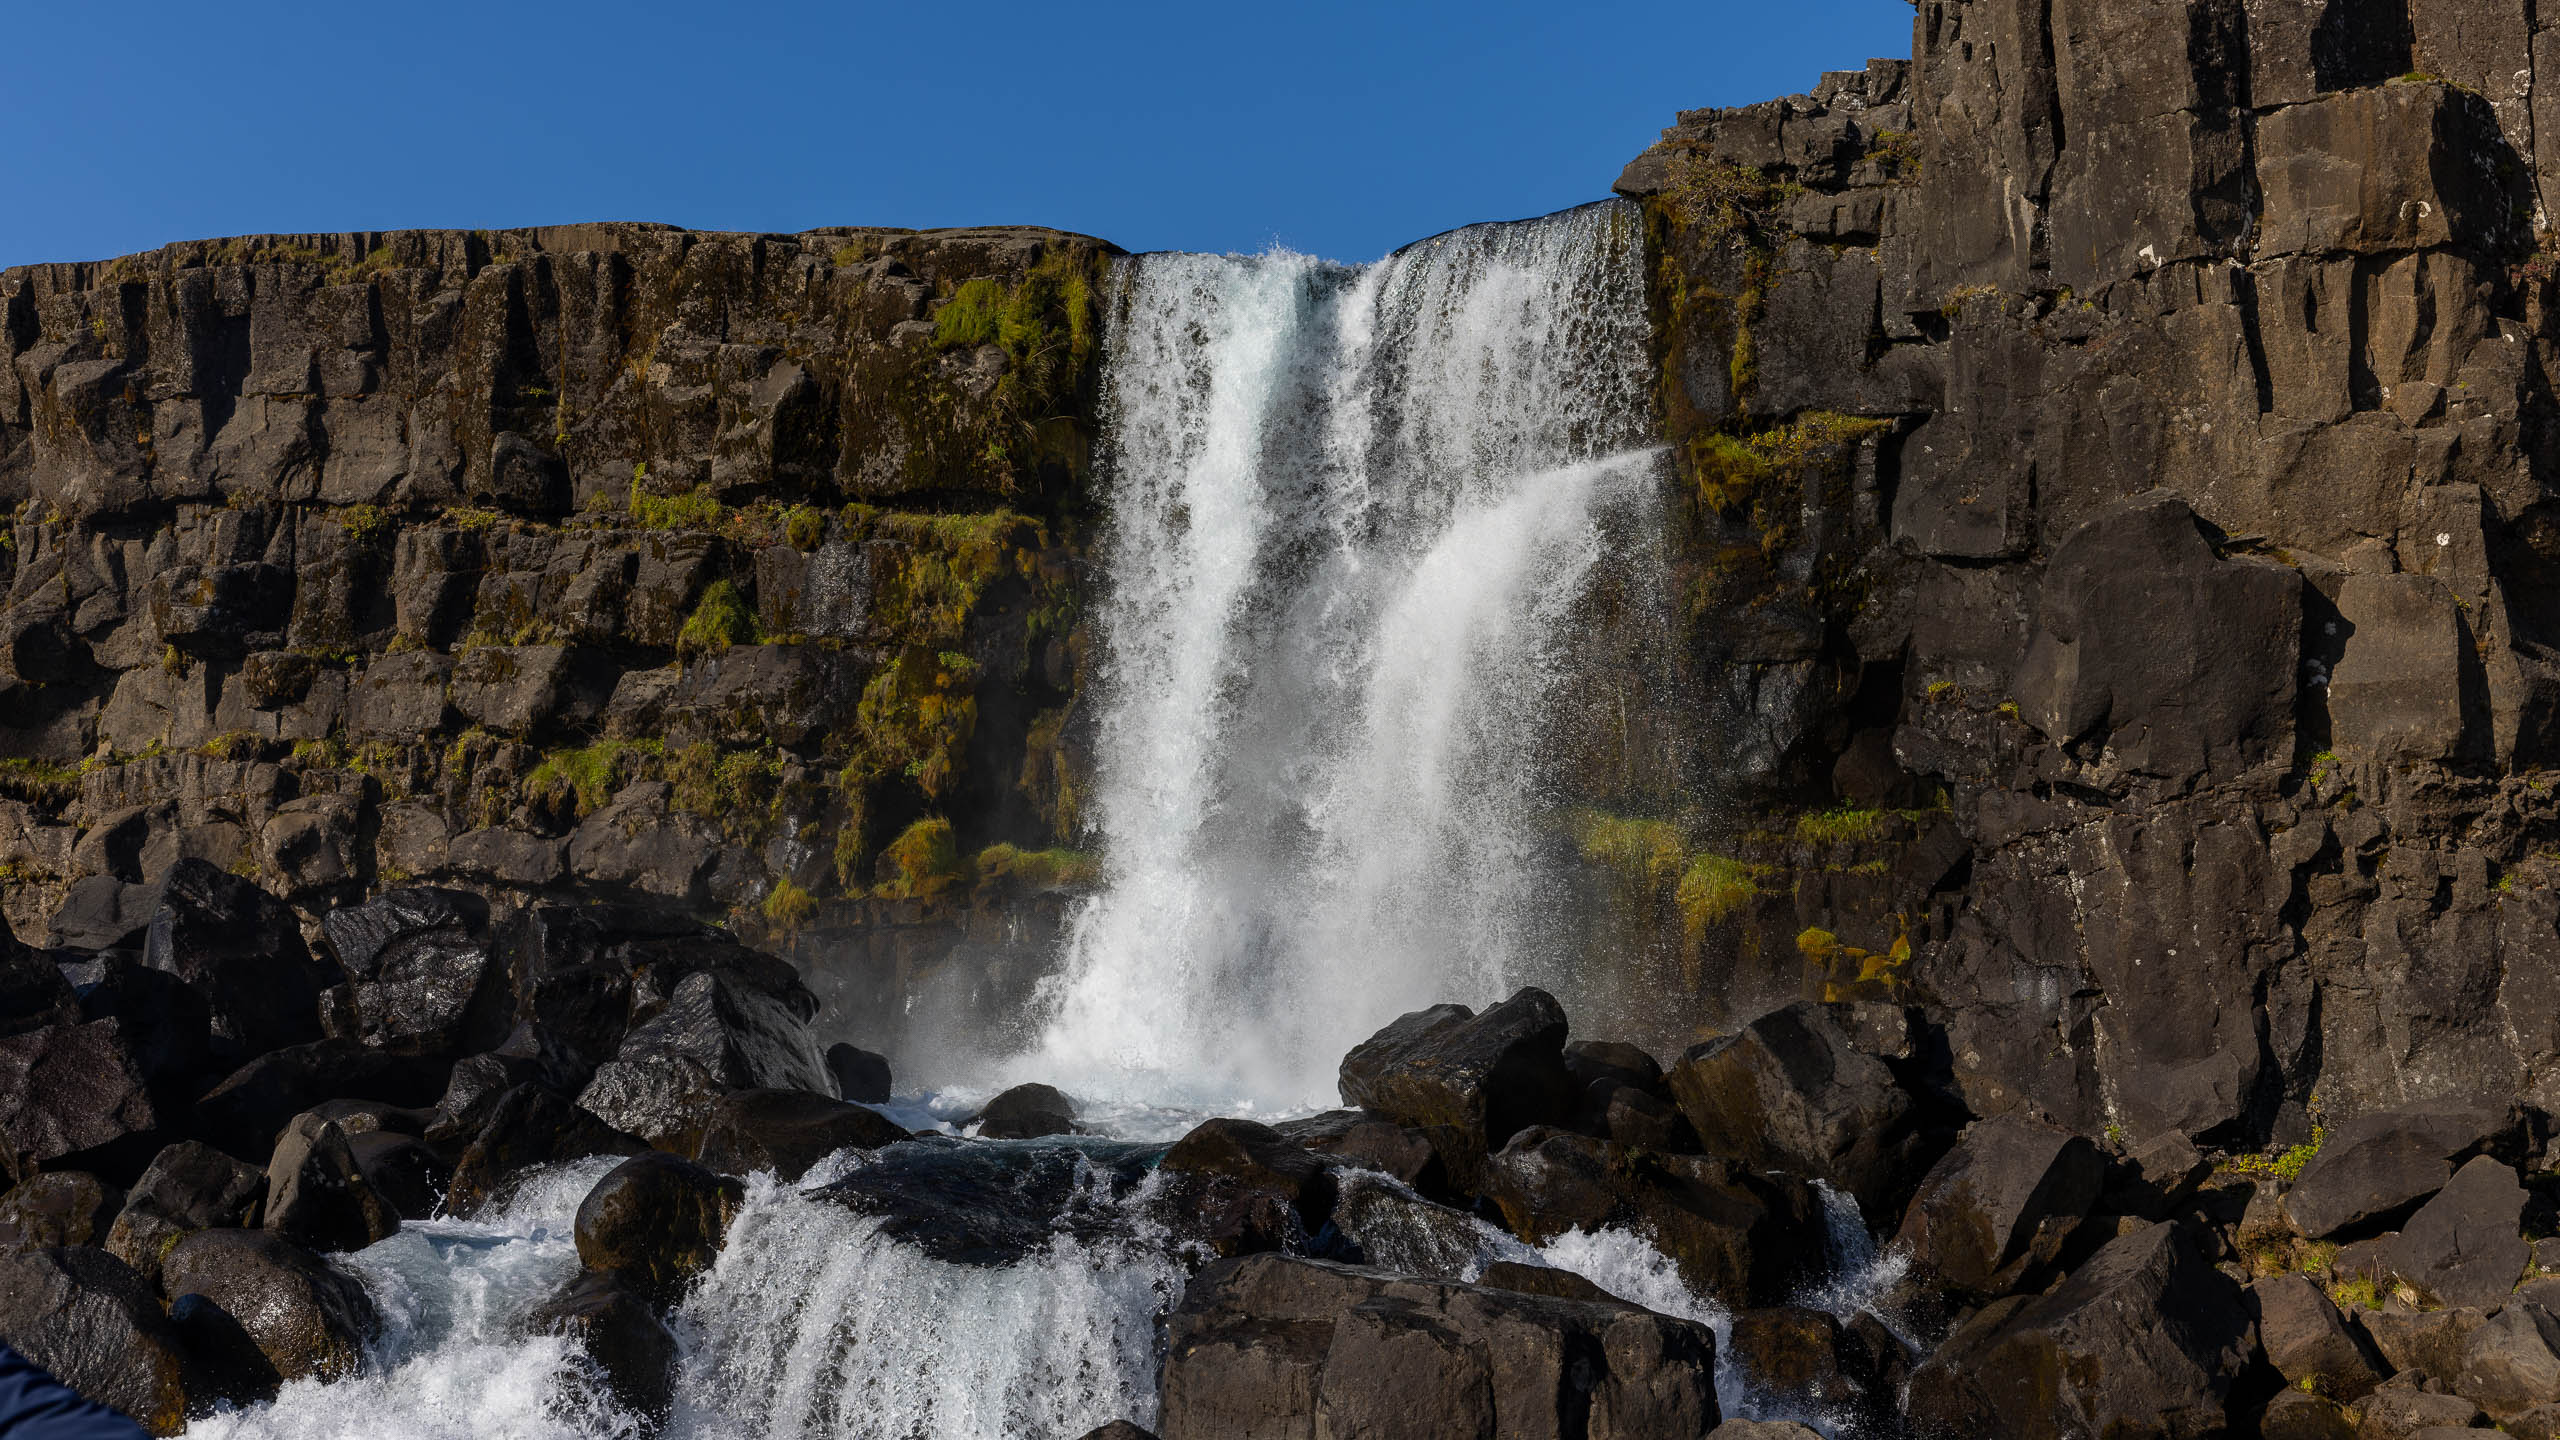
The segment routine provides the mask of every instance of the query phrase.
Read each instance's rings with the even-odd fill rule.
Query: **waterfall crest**
[[[1611,201],[1534,221],[1466,227],[1354,269],[1295,256],[1144,255],[1126,263],[1107,340],[1101,497],[1107,510],[1093,822],[1108,884],[1076,917],[1024,1073],[1098,1093],[1206,1102],[1327,1103],[1340,1054],[1396,1013],[1446,999],[1479,1003],[1554,975],[1558,947],[1540,934],[1563,906],[1538,858],[1554,796],[1541,750],[1549,699],[1566,675],[1576,601],[1611,549],[1604,522],[1654,503],[1646,318],[1637,212]]]

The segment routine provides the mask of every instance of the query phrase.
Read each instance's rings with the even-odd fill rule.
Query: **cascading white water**
[[[1038,1041],[1014,1069],[1088,1093],[1220,1104],[1327,1102],[1340,1053],[1398,1012],[1443,1000],[1484,1001],[1554,975],[1537,927],[1562,907],[1537,857],[1548,784],[1540,744],[1587,578],[1608,552],[1606,519],[1638,520],[1654,494],[1640,236],[1633,209],[1613,201],[1525,223],[1467,227],[1355,270],[1293,256],[1144,255],[1128,263],[1107,339],[1103,496],[1109,508],[1094,816],[1108,887],[1076,917]]]

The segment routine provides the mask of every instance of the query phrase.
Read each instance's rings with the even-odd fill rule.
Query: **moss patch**
[[[709,584],[679,632],[677,647],[679,655],[718,654],[735,644],[754,644],[760,634],[756,616],[737,586],[726,579]]]
[[[882,874],[877,894],[892,899],[933,899],[947,893],[963,875],[951,821],[935,815],[914,822],[883,850],[880,863]]]

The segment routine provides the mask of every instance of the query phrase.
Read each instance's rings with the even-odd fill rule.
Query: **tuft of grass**
[[[1029,890],[1048,891],[1091,888],[1100,878],[1100,864],[1089,854],[1064,847],[1030,851],[1002,843],[985,848],[975,857],[974,868],[982,880],[1012,884]]]
[[[818,910],[818,902],[811,893],[786,877],[778,880],[760,906],[763,917],[785,933],[796,933]]]
[[[699,486],[673,496],[658,496],[644,488],[642,474],[636,469],[629,497],[629,513],[633,522],[641,528],[655,530],[705,530],[718,528],[726,516],[726,509],[709,487]]]
[[[209,758],[229,762],[255,759],[263,750],[263,740],[253,732],[243,730],[228,732],[214,737],[201,745],[199,753]]]
[[[1702,852],[1692,857],[1678,884],[1676,895],[1687,939],[1694,945],[1706,930],[1735,914],[1762,892],[1758,881],[1768,873],[1768,868],[1720,855]]]
[[[680,656],[721,653],[735,644],[754,644],[758,637],[758,622],[735,583],[724,579],[709,584],[679,632],[677,649]]]
[[[65,804],[77,797],[82,769],[29,758],[0,759],[0,794],[44,810]]]
[[[795,549],[805,553],[817,549],[824,541],[827,528],[827,516],[823,511],[807,506],[794,506],[784,515],[784,533],[786,541]]]
[[[915,821],[882,851],[883,878],[875,893],[890,899],[932,899],[948,891],[963,875],[951,821],[936,816]]]
[[[1831,810],[1805,815],[1798,820],[1794,829],[1795,839],[1800,843],[1816,846],[1826,846],[1861,841],[1869,838],[1884,816],[1884,811],[1843,806]]]
[[[2223,1169],[2232,1173],[2253,1178],[2271,1178],[2290,1183],[2297,1179],[2308,1164],[2318,1153],[2325,1140],[2326,1129],[2315,1125],[2311,1140],[2273,1155],[2259,1154],[2236,1156],[2224,1162]]]
[[[1584,860],[1613,872],[1629,887],[1654,892],[1676,881],[1688,862],[1687,850],[1677,829],[1666,822],[1610,815],[1596,810],[1577,810],[1570,819],[1571,833]]]
[[[567,800],[580,818],[604,806],[624,781],[625,757],[660,758],[664,753],[663,742],[653,739],[632,741],[605,739],[589,745],[551,750],[531,771],[524,782],[527,796],[553,803]]]

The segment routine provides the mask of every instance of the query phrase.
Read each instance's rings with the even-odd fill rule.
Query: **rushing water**
[[[1278,1113],[1329,1101],[1339,1055],[1396,1013],[1441,1000],[1488,1001],[1525,982],[1558,985],[1570,911],[1545,858],[1556,795],[1546,729],[1585,591],[1656,504],[1639,238],[1630,208],[1611,202],[1524,224],[1468,227],[1357,269],[1296,257],[1143,256],[1125,264],[1107,335],[1104,585],[1095,815],[1109,883],[1077,916],[1019,1071],[1078,1093],[1089,1128],[1167,1139],[1208,1113]],[[958,1141],[835,1156],[795,1187],[757,1176],[720,1257],[670,1321],[682,1351],[670,1437],[757,1440],[1066,1440],[1113,1418],[1153,1420],[1162,1322],[1191,1266],[1147,1216],[1153,1177],[1077,1144],[1071,1205],[1102,1223],[1063,1228],[1007,1265],[951,1264],[816,1191],[867,1167],[949,1161]],[[570,1222],[604,1160],[547,1171],[496,1215],[418,1224],[339,1263],[365,1282],[388,1322],[363,1375],[334,1385],[294,1384],[272,1405],[204,1420],[190,1434],[229,1440],[308,1440],[353,1435],[559,1439],[640,1435],[565,1340],[519,1334],[522,1317],[577,1270]],[[1725,1320],[1642,1235],[1606,1230],[1533,1247],[1377,1176],[1347,1177],[1336,1221],[1374,1264],[1467,1280],[1496,1260],[1563,1266],[1626,1299],[1723,1328]],[[1806,1301],[1854,1314],[1893,1273],[1873,1255],[1853,1203],[1833,1196],[1834,1281]],[[994,1071],[890,1111],[910,1128],[947,1130]],[[1728,1373],[1727,1407],[1758,1413]]]
[[[1486,1001],[1528,981],[1557,982],[1559,882],[1539,861],[1554,796],[1542,744],[1587,580],[1611,552],[1606,523],[1644,519],[1654,496],[1641,250],[1634,210],[1615,201],[1525,223],[1467,227],[1356,270],[1297,256],[1144,255],[1129,263],[1108,334],[1102,495],[1108,507],[1094,816],[1108,887],[1076,917],[1038,1041],[1017,1072],[1088,1092],[1206,1103],[1329,1103],[1339,1055],[1397,1013],[1444,1000]]]

